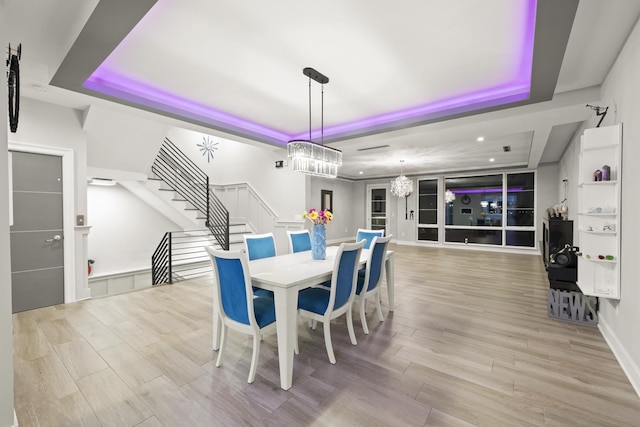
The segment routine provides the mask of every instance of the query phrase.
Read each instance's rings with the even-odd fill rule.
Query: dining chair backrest
[[[374,237],[384,237],[384,229],[378,230],[358,229],[356,237],[356,241],[366,240],[365,241],[364,249],[369,249],[372,241]]]
[[[309,231],[305,229],[306,230],[297,230],[291,231],[287,230],[287,234],[289,238],[289,252],[292,253],[311,250],[311,240]]]
[[[276,256],[277,252],[273,233],[264,233],[266,234],[244,235],[245,245],[249,260],[253,260],[272,257]]]
[[[337,254],[331,281],[331,287],[329,305],[333,310],[337,310],[352,300],[355,293],[355,289],[357,274],[357,268],[364,243],[361,241],[352,244],[346,243],[341,244]]]
[[[374,237],[369,249],[370,251],[365,274],[365,282],[366,286],[365,291],[370,291],[376,288],[381,281],[383,268],[388,245],[392,237],[391,235],[384,237]]]
[[[217,292],[217,298],[213,299],[218,305],[219,312],[225,317],[240,323],[252,326],[256,324],[253,306],[253,294],[251,286],[247,255],[241,251],[224,251],[216,250],[210,247],[205,247],[210,256],[214,271],[214,292]]]

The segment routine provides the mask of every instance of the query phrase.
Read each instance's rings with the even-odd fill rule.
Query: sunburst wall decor
[[[206,156],[208,163],[214,158],[214,151],[218,149],[219,142],[215,142],[208,136],[204,136],[201,144],[197,144],[203,156]]]

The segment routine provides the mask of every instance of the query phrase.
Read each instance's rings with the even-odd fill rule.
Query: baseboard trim
[[[602,335],[609,346],[613,353],[637,394],[640,398],[640,368],[622,345],[613,331],[607,323],[605,318],[599,317],[598,327]]]

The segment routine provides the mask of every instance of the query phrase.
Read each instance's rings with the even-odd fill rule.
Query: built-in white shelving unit
[[[620,221],[622,125],[617,125],[585,130],[581,140],[581,148],[579,162],[578,205],[577,221],[579,237],[580,255],[578,266],[578,284],[583,294],[616,299],[620,299]]]

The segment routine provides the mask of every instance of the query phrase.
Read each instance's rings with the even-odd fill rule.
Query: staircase
[[[150,178],[150,186],[155,186],[159,193],[164,193],[164,199],[174,205],[179,205],[194,224],[194,230],[166,232],[152,256],[152,284],[170,283],[211,273],[209,257],[204,249],[205,246],[213,246],[227,251],[233,246],[240,246],[243,242],[242,235],[250,232],[245,224],[231,224],[229,220],[229,212],[211,190],[208,176],[190,159],[175,146],[169,139],[166,137],[151,168],[154,176]]]

